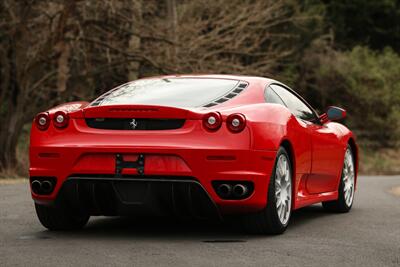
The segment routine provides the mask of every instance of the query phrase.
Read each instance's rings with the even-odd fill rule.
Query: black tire
[[[347,205],[344,194],[344,167],[342,170],[341,178],[338,191],[338,199],[333,201],[322,202],[322,205],[324,209],[330,212],[341,213],[346,213],[350,211],[352,207],[352,205],[354,201],[354,197],[353,195],[353,200],[351,204]],[[352,156],[353,162],[353,166],[355,166],[354,159],[354,155],[350,146],[348,146],[347,150],[350,150]]]
[[[90,217],[89,215],[75,212],[71,209],[68,208],[60,203],[53,206],[48,206],[37,204],[35,202],[35,207],[37,215],[39,220],[43,226],[50,230],[57,231],[75,230],[83,228],[87,223]]]
[[[262,211],[256,213],[248,214],[243,217],[243,225],[246,232],[252,234],[269,234],[273,235],[282,234],[286,229],[289,223],[291,213],[293,209],[290,209],[289,220],[285,225],[281,223],[279,218],[277,209],[275,191],[275,174],[276,176],[278,158],[282,155],[285,156],[289,164],[290,177],[293,177],[292,167],[291,163],[290,158],[285,148],[280,147],[277,153],[273,171],[270,180],[268,188],[267,205]],[[291,196],[293,196],[293,186],[291,188]],[[291,181],[292,185],[294,183]]]

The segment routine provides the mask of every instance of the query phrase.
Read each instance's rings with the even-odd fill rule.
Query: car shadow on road
[[[327,211],[323,208],[321,204],[316,204],[311,206],[310,206],[299,209],[293,212],[291,219],[290,226],[289,224],[290,229],[294,230],[299,228],[312,222],[320,220],[325,217],[332,216],[337,216],[337,214]]]
[[[48,238],[101,239],[127,239],[131,240],[137,239],[144,240],[148,239],[167,240],[198,240],[204,242],[245,242],[254,238],[260,238],[260,235],[249,235],[244,233],[238,222],[234,220],[230,220],[226,222],[216,222],[189,220],[178,220],[170,218],[144,217],[135,218],[129,217],[94,217],[85,228],[79,231],[69,232],[53,232],[47,231],[43,232]],[[327,216],[333,216],[333,214],[324,211],[320,204],[303,208],[294,212],[289,227],[288,232],[298,231],[303,225]],[[261,236],[264,238],[273,238],[273,236]]]

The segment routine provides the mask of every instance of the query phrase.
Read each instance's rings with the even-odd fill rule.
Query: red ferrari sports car
[[[35,116],[31,132],[30,151],[30,185],[38,217],[43,226],[52,230],[80,229],[87,223],[90,216],[159,215],[173,215],[183,217],[210,218],[239,217],[248,232],[278,234],[284,232],[288,225],[292,211],[321,201],[325,209],[338,212],[348,212],[352,207],[357,177],[358,151],[354,136],[344,125],[334,122],[345,118],[345,110],[331,106],[321,116],[301,97],[293,90],[281,83],[267,78],[223,75],[178,75],[142,79],[124,84],[100,96],[92,102],[74,102],[61,105]]]

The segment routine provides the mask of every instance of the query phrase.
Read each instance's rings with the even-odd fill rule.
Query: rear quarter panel
[[[328,122],[328,127],[335,131],[340,141],[342,146],[345,148],[349,145],[351,147],[354,157],[356,170],[355,171],[356,177],[355,177],[357,182],[358,171],[359,169],[359,157],[360,159],[359,149],[357,143],[357,139],[355,134],[343,124],[334,122],[330,122],[329,124]],[[344,154],[343,156],[343,161],[344,159]]]
[[[264,103],[262,104],[258,104],[250,105],[242,110],[248,120],[249,127],[251,132],[251,148],[255,150],[262,150],[277,151],[282,143],[285,141],[290,143],[292,150],[292,156],[294,172],[298,174],[302,174],[309,173],[311,165],[311,136],[304,130],[306,126],[304,122],[294,117],[287,108],[281,105]]]

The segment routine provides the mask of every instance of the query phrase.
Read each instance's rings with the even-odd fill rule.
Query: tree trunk
[[[2,105],[1,109],[5,109],[1,113],[0,124],[1,122],[0,141],[0,170],[14,169],[17,163],[16,154],[17,141],[23,125],[23,112],[19,106],[20,95],[21,91],[18,82],[17,76],[15,43],[11,38],[8,43],[7,54],[6,58],[2,60],[2,65],[8,72],[3,74],[8,77],[7,82],[2,83],[2,90],[6,90],[5,95],[8,95],[2,101],[1,105]]]
[[[170,39],[174,44],[170,46],[170,48],[168,52],[168,58],[173,65],[174,69],[178,69],[178,45],[177,47],[178,41],[178,36],[177,32],[178,28],[178,22],[177,11],[176,0],[166,0],[167,11],[168,39]]]
[[[0,158],[1,170],[14,169],[17,165],[16,151],[18,140],[19,135],[22,130],[23,122],[23,118],[21,118],[20,114],[15,113],[10,115],[7,121],[8,121],[8,126],[6,123],[6,129],[2,133],[0,137],[0,147],[2,151],[0,154]]]
[[[75,4],[76,4],[75,0],[65,0],[63,10],[60,18],[58,23],[58,27],[56,36],[56,40],[55,51],[59,53],[57,64],[58,65],[57,70],[58,70],[57,77],[57,89],[59,93],[66,92],[70,69],[69,66],[69,61],[71,53],[71,48],[69,43],[65,41],[65,35],[68,35],[67,29],[69,17],[71,16],[71,13],[75,11]]]
[[[55,50],[59,52],[60,54],[57,64],[58,64],[57,81],[57,89],[59,93],[65,92],[67,88],[67,84],[69,76],[69,64],[70,52],[70,48],[69,44],[64,41],[60,41],[57,45]]]
[[[142,24],[142,4],[143,6],[142,0],[132,0],[132,11],[131,29],[132,33],[129,40],[128,49],[128,53],[137,53],[141,48],[141,38],[139,32],[140,32],[140,28]],[[128,80],[135,80],[139,78],[140,68],[141,62],[138,60],[132,61],[131,60],[128,65]]]

